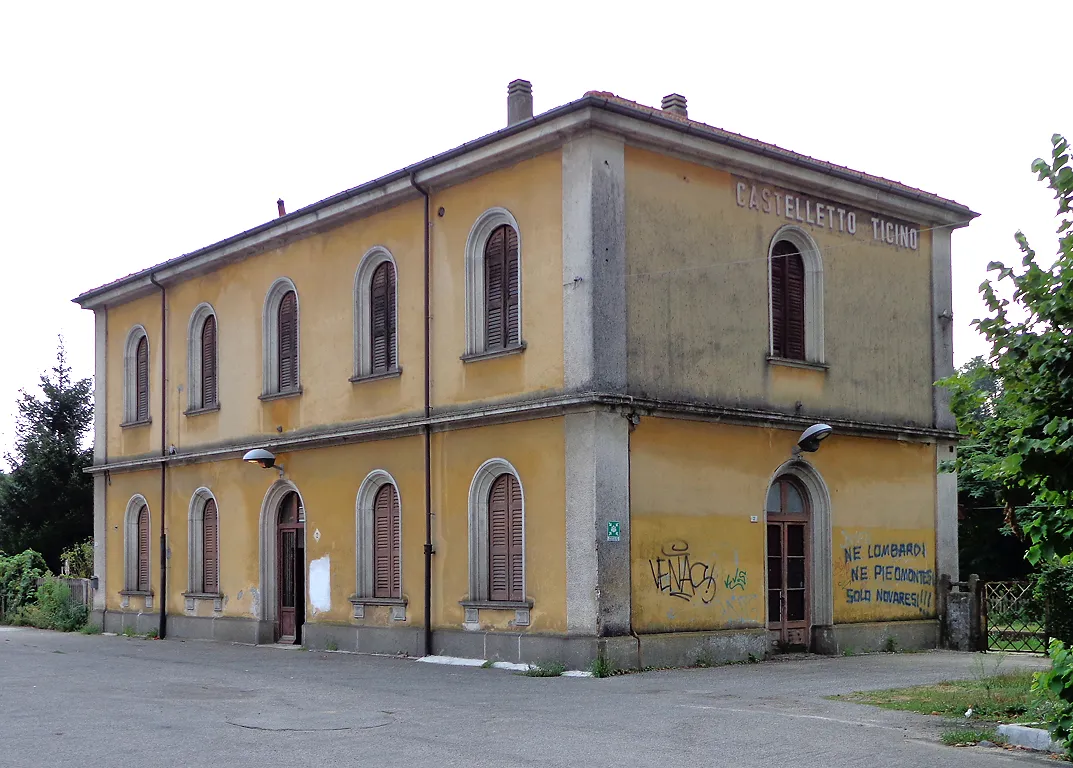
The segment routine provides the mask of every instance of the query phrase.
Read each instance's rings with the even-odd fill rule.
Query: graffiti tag
[[[747,572],[739,568],[738,567],[735,574],[727,576],[724,582],[726,588],[731,590],[738,588],[745,590],[747,583]]]
[[[688,542],[676,541],[663,546],[659,557],[648,560],[655,585],[661,592],[688,602],[698,596],[704,604],[709,604],[714,599],[717,588],[714,567],[700,561],[691,560]]]

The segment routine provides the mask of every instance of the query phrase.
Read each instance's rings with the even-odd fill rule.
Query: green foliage
[[[1073,651],[1059,640],[1052,640],[1049,650],[1051,669],[1036,674],[1033,684],[1033,691],[1042,694],[1050,694],[1058,698],[1058,703],[1047,721],[1054,739],[1062,743],[1069,755],[1073,757]]]
[[[91,578],[94,574],[94,545],[93,538],[90,537],[63,550],[60,556],[62,573],[71,578]]]
[[[602,654],[595,659],[590,666],[590,670],[593,676],[597,678],[604,678],[609,677],[615,674],[615,670],[614,665]]]
[[[138,636],[133,626],[128,625],[123,628],[122,635],[126,637],[130,638]]]
[[[522,674],[531,677],[560,677],[566,670],[565,665],[558,662],[544,662],[532,666]]]
[[[948,746],[971,746],[983,741],[989,741],[995,744],[1006,744],[1006,739],[996,733],[995,729],[955,729],[941,733],[941,742]]]
[[[93,635],[102,634],[102,626],[97,624],[87,623],[79,630],[81,634],[88,635]]]
[[[339,647],[338,642],[332,637],[328,637],[325,642],[325,651],[338,651]]]
[[[1068,646],[1073,646],[1073,564],[1062,564],[1051,562],[1044,565],[1037,577],[1034,597],[1038,603],[1047,605],[1048,630],[1051,637],[1061,640]]]
[[[481,665],[481,668],[486,669],[493,668],[495,662],[489,659],[484,661]]]
[[[91,380],[72,381],[61,341],[52,375],[42,375],[40,381],[41,394],[23,391],[17,405],[15,452],[5,458],[13,468],[0,484],[0,550],[15,551],[30,549],[40,552],[52,569],[58,572],[63,549],[92,535],[92,479],[83,471],[91,462],[91,450],[83,445],[93,418]]]
[[[897,653],[897,639],[893,636],[887,636],[884,642],[883,648],[885,652],[890,653]]]
[[[37,580],[48,574],[48,570],[42,556],[33,550],[26,550],[20,554],[9,556],[0,555],[0,601],[8,615],[13,615],[24,606],[30,604],[35,600],[37,592]]]
[[[77,630],[85,625],[87,617],[86,607],[79,601],[73,597],[69,586],[61,580],[50,576],[36,590],[36,602],[20,607],[15,615],[15,623],[46,629],[68,632]]]
[[[1059,135],[1052,136],[1051,160],[1036,159],[1032,168],[1054,193],[1057,207],[1059,243],[1057,253],[1050,265],[1041,262],[1021,231],[1014,236],[1023,255],[1019,269],[994,261],[988,269],[998,274],[994,282],[986,280],[980,289],[988,308],[988,316],[974,322],[991,345],[990,366],[1001,385],[989,428],[997,450],[981,465],[982,476],[1007,492],[1006,502],[1016,505],[1024,502],[1010,496],[1015,493],[1031,501],[1019,520],[1032,542],[1027,555],[1032,564],[1073,554],[1073,474],[1068,470],[1073,461],[1073,332],[1073,173],[1066,139]],[[1008,290],[1009,298],[1000,295],[1000,290]]]

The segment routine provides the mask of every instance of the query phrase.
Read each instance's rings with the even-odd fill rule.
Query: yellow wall
[[[330,610],[309,617],[312,622],[404,626],[423,621],[423,547],[425,534],[422,436],[414,436],[282,454],[277,458],[299,490],[306,510],[306,563],[327,556],[330,562]],[[534,602],[529,631],[550,632],[565,630],[565,475],[562,419],[555,418],[442,433],[433,435],[434,521],[434,625],[460,629],[464,614],[459,602],[468,598],[468,497],[470,480],[484,460],[506,458],[519,471],[525,496],[526,593]],[[191,497],[199,487],[209,487],[217,501],[219,513],[220,575],[224,617],[257,618],[259,588],[259,519],[262,501],[278,474],[235,460],[177,466],[168,471],[169,586],[168,613],[183,614],[188,581],[188,516]],[[363,621],[353,621],[349,598],[356,592],[355,503],[360,482],[374,469],[386,470],[397,481],[401,508],[403,595],[408,599],[406,623],[389,621],[387,609],[369,608]],[[119,610],[123,578],[123,516],[130,497],[139,492],[149,501],[153,526],[151,562],[153,588],[159,602],[159,471],[114,474],[107,490],[108,550],[108,610]],[[481,611],[482,623],[506,628],[514,613]],[[197,615],[212,615],[212,602],[198,603]],[[139,608],[140,598],[131,598],[131,610]]]
[[[182,449],[317,426],[420,412],[423,406],[423,201],[414,201],[233,264],[168,288],[168,442]],[[450,405],[563,388],[561,225],[561,157],[556,151],[435,193],[432,198],[433,405]],[[480,213],[495,205],[509,209],[520,224],[524,353],[463,365],[465,288],[464,253],[469,230]],[[160,400],[160,302],[156,295],[108,309],[108,459],[159,451]],[[398,334],[400,377],[354,384],[348,380],[353,374],[353,283],[361,257],[376,244],[391,251],[398,267]],[[261,336],[264,299],[272,283],[282,275],[291,279],[299,292],[301,397],[262,402]],[[217,314],[219,349],[219,412],[188,416],[187,336],[191,314],[201,302],[211,303]],[[151,354],[151,426],[121,430],[124,339],[135,322],[147,328]]]
[[[645,417],[631,435],[631,555],[633,628],[638,632],[681,631],[765,625],[764,502],[772,474],[788,459],[798,432]],[[867,566],[873,578],[876,565],[926,570],[933,579],[934,562],[935,446],[835,435],[808,459],[826,481],[831,497],[832,509],[835,623],[934,616],[934,587],[927,587],[924,609],[879,602],[877,589],[920,592],[923,587],[872,581],[873,602],[849,604],[846,589],[860,587],[851,583],[852,569],[845,564],[844,546],[863,546],[852,567]],[[919,543],[923,551],[917,556],[867,558],[867,544]]]
[[[930,240],[924,233],[917,251],[873,243],[871,219],[859,207],[856,237],[806,225],[821,250],[824,278],[826,372],[790,371],[768,364],[769,340],[767,254],[773,235],[787,219],[737,205],[736,178],[725,172],[627,146],[626,153],[627,300],[629,328],[628,361],[630,388],[635,393],[675,399],[697,398],[724,403],[792,409],[797,401],[818,412],[849,415],[862,419],[931,424]]]

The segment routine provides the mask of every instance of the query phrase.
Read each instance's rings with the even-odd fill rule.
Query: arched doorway
[[[810,506],[806,490],[793,476],[783,475],[775,480],[769,488],[765,505],[767,540],[767,626],[775,641],[783,648],[809,648],[811,636],[811,579]]]
[[[304,552],[304,521],[300,513],[300,504],[298,494],[292,491],[285,495],[279,505],[276,517],[276,526],[277,606],[275,630],[276,642],[287,644],[297,644],[301,642],[301,633],[305,615]]]

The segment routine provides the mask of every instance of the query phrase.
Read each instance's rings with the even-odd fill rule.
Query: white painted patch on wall
[[[330,558],[328,554],[318,559],[311,561],[309,567],[309,596],[312,613],[325,612],[330,610]]]

